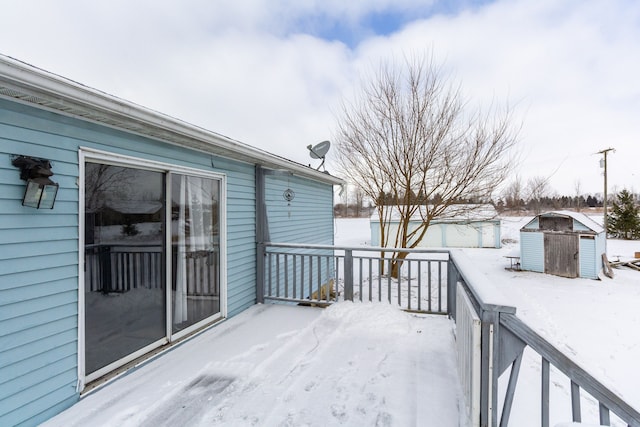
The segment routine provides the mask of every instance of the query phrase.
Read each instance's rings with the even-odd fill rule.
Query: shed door
[[[578,277],[579,267],[579,239],[577,235],[544,233],[544,240],[545,268],[545,273],[572,278]]]

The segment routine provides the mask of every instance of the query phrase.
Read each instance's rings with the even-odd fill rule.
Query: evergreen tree
[[[640,222],[639,209],[635,204],[633,196],[629,191],[625,189],[618,193],[613,203],[612,211],[608,216],[607,220],[608,224],[608,232],[610,236],[627,239],[640,239]]]

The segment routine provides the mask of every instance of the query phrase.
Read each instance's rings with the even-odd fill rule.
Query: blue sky
[[[633,0],[504,0],[484,1],[384,0],[353,1],[335,0],[186,0],[179,2],[168,0],[113,0],[109,2],[26,0],[4,4],[0,40],[0,52],[57,74],[305,164],[312,163],[305,146],[332,139],[340,103],[354,95],[361,80],[378,62],[409,53],[429,51],[461,87],[470,104],[481,107],[494,104],[514,106],[515,120],[521,124],[520,145],[523,161],[517,171],[523,181],[533,176],[550,176],[553,190],[572,195],[578,182],[583,192],[602,192],[602,177],[596,152],[611,146],[617,151],[609,157],[611,191],[626,187],[639,192],[640,121],[640,2]],[[326,166],[331,167],[331,151]]]

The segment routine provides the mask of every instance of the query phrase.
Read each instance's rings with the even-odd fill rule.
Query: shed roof
[[[434,221],[443,222],[459,222],[482,221],[492,220],[497,218],[498,214],[494,206],[487,204],[454,204],[447,207],[442,214],[434,218]],[[414,214],[411,216],[411,220],[422,221],[422,217],[426,215],[429,206],[424,205],[420,205]],[[397,206],[389,206],[385,209],[391,209],[389,219],[392,221],[400,221],[400,211]],[[377,209],[371,216],[371,221],[378,221],[379,217]]]
[[[603,226],[598,223],[594,220],[586,215],[585,214],[571,211],[553,211],[551,212],[543,213],[536,216],[523,227],[523,229],[527,227],[535,218],[540,217],[568,217],[573,219],[577,221],[597,234],[604,232]]]
[[[154,214],[158,212],[163,208],[163,203],[156,201],[143,201],[121,200],[110,200],[105,202],[105,206],[117,212],[124,214]]]
[[[342,184],[344,180],[270,153],[128,101],[124,100],[22,62],[8,56],[0,55],[0,98],[11,99],[69,116],[106,125],[111,127],[169,143],[244,162],[263,166],[272,169],[284,169],[294,174],[329,184]]]

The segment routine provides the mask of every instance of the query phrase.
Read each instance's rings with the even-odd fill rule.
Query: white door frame
[[[226,190],[227,180],[226,174],[150,160],[84,147],[79,148],[79,176],[78,180],[79,198],[78,275],[79,279],[78,296],[78,342],[77,355],[78,375],[77,392],[82,391],[88,383],[132,361],[158,347],[176,340],[221,318],[227,318],[227,194]],[[166,262],[165,274],[166,308],[166,314],[165,337],[143,348],[88,375],[85,370],[86,331],[85,324],[86,319],[84,294],[85,290],[84,270],[85,232],[85,165],[87,161],[161,172],[165,173],[165,221],[170,225],[171,211],[171,191],[169,181],[171,174],[180,174],[218,180],[220,184],[220,269],[219,273],[220,289],[220,313],[205,319],[172,335],[171,285],[169,280],[172,276],[171,262]],[[167,251],[164,259],[171,259],[171,226],[165,226],[165,240]]]

